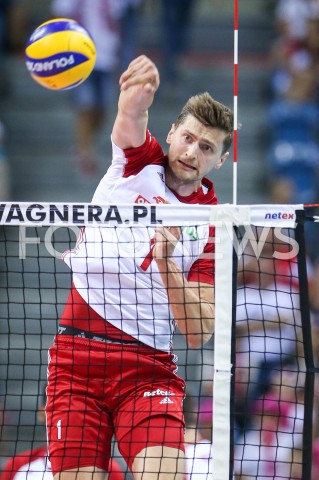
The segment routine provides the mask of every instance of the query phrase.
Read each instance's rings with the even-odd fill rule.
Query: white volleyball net
[[[42,448],[45,444],[45,427],[37,415],[47,381],[48,351],[57,332],[72,285],[98,316],[112,321],[113,326],[147,347],[166,352],[175,326],[171,308],[165,311],[165,291],[152,257],[154,230],[157,226],[179,227],[181,233],[175,246],[176,260],[185,278],[199,279],[206,284],[212,276],[215,284],[215,327],[213,337],[204,345],[190,348],[178,328],[174,337],[174,353],[178,355],[179,374],[187,384],[184,411],[186,423],[185,454],[185,474],[188,479],[204,478],[216,480],[270,478],[310,478],[313,418],[313,396],[315,369],[312,351],[312,333],[308,295],[308,262],[305,245],[304,224],[317,219],[313,213],[307,215],[302,205],[209,206],[52,204],[2,203],[0,207],[0,305],[1,327],[0,379],[2,416],[0,466],[5,474],[17,467],[8,460],[19,453]],[[82,317],[82,322],[64,326],[67,334],[95,342],[103,341],[103,332],[90,331],[89,318]],[[118,445],[115,428],[111,447],[113,460],[128,479],[133,478]],[[155,380],[150,379],[149,396],[158,396],[168,404],[171,400],[168,388],[158,388]],[[152,329],[134,330],[131,326],[140,317],[149,319]],[[166,324],[167,336],[156,322]],[[30,470],[31,457],[29,453],[25,463]],[[194,273],[199,266],[206,271]],[[129,344],[129,339],[119,338]]]

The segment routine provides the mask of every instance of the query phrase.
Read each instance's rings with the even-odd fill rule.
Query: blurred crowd
[[[273,238],[268,238],[259,260],[253,251],[246,252],[239,267],[237,299],[237,331],[235,442],[235,465],[236,480],[246,480],[250,478],[284,478],[301,479],[301,440],[305,416],[304,409],[305,392],[303,374],[298,373],[303,362],[301,322],[302,310],[299,295],[301,288],[296,258],[284,261],[274,257],[274,242],[277,242],[277,253],[285,244]],[[319,0],[278,0],[271,3],[275,36],[268,52],[268,79],[265,118],[265,178],[270,203],[311,205],[318,215],[319,182]],[[315,366],[319,361],[319,252],[317,248],[319,237],[318,224],[307,222],[305,226],[306,250],[309,291],[311,328]],[[312,480],[317,479],[319,472],[318,456],[319,434],[318,416],[319,412],[319,386],[316,378],[313,419],[313,431]]]
[[[6,56],[20,52],[25,43],[26,33],[26,24],[25,9],[22,0],[1,0],[0,5],[0,60],[1,64],[0,81],[0,196],[2,200],[9,200],[11,193],[10,182],[9,163],[7,157],[5,141],[6,133],[6,128],[2,121],[1,101],[7,94],[10,87],[10,81],[6,74]]]
[[[112,87],[118,80],[119,74],[126,69],[130,61],[139,53],[137,45],[139,18],[149,14],[148,10],[155,10],[160,36],[158,40],[156,59],[160,67],[162,84],[169,84],[169,90],[173,92],[180,80],[179,73],[179,63],[182,56],[188,48],[189,29],[193,14],[194,0],[161,0],[157,2],[146,0],[70,0],[52,0],[44,5],[39,2],[34,6],[30,0],[0,0],[0,54],[3,59],[8,55],[24,55],[24,48],[33,29],[50,18],[71,18],[77,20],[91,33],[97,49],[96,63],[93,72],[87,80],[75,89],[71,90],[69,96],[70,105],[74,113],[73,140],[71,159],[74,169],[84,175],[92,175],[96,173],[98,166],[96,155],[96,143],[98,136],[107,120],[112,100]],[[8,180],[6,184],[0,184],[0,195],[3,200],[10,198],[9,181],[9,173],[5,171],[5,176]],[[0,75],[0,88],[10,87],[4,67]],[[5,130],[0,123],[0,147],[5,144]],[[0,92],[0,122],[1,120],[1,90]],[[5,162],[0,160],[0,168]]]
[[[236,373],[234,415],[234,479],[239,480],[277,478],[300,480],[302,476],[302,442],[305,417],[305,374],[302,317],[306,312],[300,302],[301,282],[296,258],[277,258],[275,254],[288,252],[293,237],[285,241],[268,234],[260,258],[248,245],[240,261],[237,279],[236,352]],[[296,204],[313,206],[312,213],[318,214],[319,184],[319,0],[277,0],[272,2],[272,16],[275,35],[268,52],[268,75],[264,138],[266,146],[265,150],[264,175],[269,202],[275,204]],[[310,322],[315,366],[319,365],[319,252],[317,247],[319,239],[318,223],[305,222],[306,257],[309,291]],[[212,392],[202,391],[197,410],[196,423],[201,439],[210,437],[209,428],[212,428]],[[317,480],[319,473],[319,381],[315,378],[313,421],[312,480]],[[256,229],[255,235],[260,241],[265,231]]]
[[[269,52],[269,105],[267,109],[267,141],[266,170],[268,181],[270,199],[273,203],[314,204],[318,202],[319,182],[319,4],[318,0],[279,0],[274,10],[274,18],[276,35]],[[317,229],[313,226],[307,226],[308,246],[309,255],[313,261],[318,261],[319,255],[316,246],[319,239]]]

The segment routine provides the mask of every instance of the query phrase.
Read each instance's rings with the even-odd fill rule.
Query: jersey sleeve
[[[199,257],[193,264],[189,272],[187,280],[192,282],[203,283],[214,285],[215,283],[215,259],[214,261],[215,246],[214,239],[215,235],[215,231],[214,227],[210,227],[209,232],[209,236],[208,241],[205,246],[203,252]]]
[[[141,146],[123,150],[118,147],[113,143],[113,157],[112,164],[113,166],[121,164],[123,171],[122,175],[125,177],[138,174],[145,166],[152,164],[162,164],[164,155],[162,148],[155,138],[151,134],[147,129],[145,142]]]

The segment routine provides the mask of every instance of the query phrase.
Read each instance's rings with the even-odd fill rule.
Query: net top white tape
[[[303,210],[303,205],[243,205],[239,206],[226,204],[218,205],[194,205],[136,204],[99,205],[87,203],[54,203],[22,202],[8,203],[1,202],[0,207],[0,225],[33,226],[74,226],[94,225],[98,226],[105,225],[121,227],[122,226],[154,226],[158,225],[169,226],[180,226],[209,224],[216,225],[227,223],[235,225],[250,225],[289,228],[294,228],[296,221],[296,210]]]

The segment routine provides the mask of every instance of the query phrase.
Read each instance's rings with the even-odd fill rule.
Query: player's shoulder
[[[163,150],[160,144],[154,136],[147,130],[146,133],[146,137],[144,143],[138,147],[131,148],[123,150],[122,154],[125,159],[124,165],[123,176],[124,177],[134,176],[138,174],[147,167],[151,165],[158,165],[164,167],[165,162],[165,158]]]
[[[145,136],[145,140],[143,144],[137,147],[125,149],[125,156],[128,157],[137,155],[139,156],[144,155],[150,157],[158,157],[162,158],[164,155],[163,150],[160,144],[154,135],[147,129]]]

